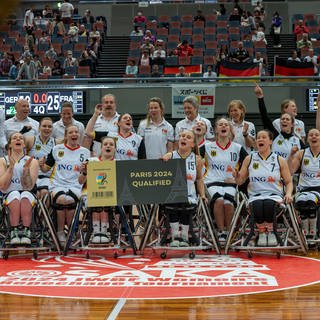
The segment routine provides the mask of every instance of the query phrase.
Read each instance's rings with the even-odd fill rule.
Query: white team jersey
[[[295,136],[291,136],[289,139],[285,139],[282,134],[280,134],[273,140],[272,147],[272,151],[276,153],[278,155],[286,159],[289,157],[292,147],[297,146],[301,150],[301,146],[299,138]]]
[[[205,168],[206,166],[205,180],[204,180],[206,184],[213,182],[224,182],[226,179],[233,178],[232,174],[233,170],[239,166],[240,155],[240,151],[242,146],[234,142],[230,142],[225,148],[221,147],[217,141],[212,142],[208,141],[205,145]]]
[[[29,153],[29,155],[34,157],[34,158],[38,160],[44,157],[47,157],[48,155],[56,144],[54,138],[50,137],[46,143],[43,143],[41,139],[40,140],[40,135],[36,135],[34,143]],[[53,171],[49,170],[48,172],[44,173],[39,169],[39,177],[42,176],[49,177]]]
[[[248,135],[254,139],[256,138],[256,132],[254,124],[252,122],[244,121],[240,124],[234,123],[236,122],[231,121],[231,122],[233,126],[235,136],[234,137],[233,141],[239,144],[244,147],[248,154],[250,154],[252,150],[252,148],[246,146],[245,139],[245,138],[243,135],[243,128],[245,123],[249,124],[248,125]]]
[[[116,113],[111,120],[107,120],[101,115],[98,117],[96,121],[93,129],[94,131],[103,132],[112,132],[117,133],[118,131],[118,125],[117,125],[120,114]],[[96,155],[100,155],[101,145],[101,143],[97,141],[94,141],[93,150]]]
[[[186,163],[186,176],[187,182],[188,198],[188,202],[192,204],[196,204],[197,202],[197,196],[196,192],[195,183],[197,175],[196,164],[196,157],[195,153],[191,152],[189,156],[185,159]],[[173,151],[172,154],[172,159],[183,159],[177,151]]]
[[[146,149],[146,155],[147,159],[160,159],[163,155],[167,153],[167,145],[168,141],[174,142],[174,131],[172,125],[164,119],[161,123],[157,125],[150,121],[149,125],[147,125],[147,120],[142,120],[139,125],[137,133],[144,138],[144,141]]]
[[[306,135],[305,130],[305,126],[303,121],[296,119],[295,120],[294,127],[294,131],[295,135],[299,137],[299,138],[307,136]],[[280,119],[278,118],[273,121],[273,125],[276,130],[280,133]]]
[[[25,164],[30,157],[26,155],[25,155],[16,163],[15,164],[13,169],[13,173],[9,187],[5,190],[0,190],[5,194],[15,190],[18,191],[24,190],[24,189],[21,183],[21,179],[23,172],[23,168]],[[5,160],[7,164],[8,166],[9,164],[9,160],[7,156],[5,156]]]
[[[90,151],[83,147],[78,147],[74,149],[70,148],[64,144],[59,144],[54,147],[52,151],[52,158],[50,153],[48,157],[47,164],[50,166],[54,165],[54,168],[52,178],[52,186],[53,188],[57,187],[74,188],[81,190],[82,186],[79,184],[78,179],[80,171],[81,164],[85,161],[90,157]]]
[[[306,188],[313,187],[315,187],[320,188],[320,153],[316,155],[313,155],[309,147],[303,151],[304,152],[301,163],[301,171],[297,188],[300,191]]]
[[[262,159],[258,152],[254,152],[251,156],[251,159],[248,168],[249,176],[248,193],[249,197],[249,201],[253,201],[255,197],[267,199],[273,196],[279,196],[282,200],[283,194],[283,183],[281,177],[280,165],[279,160],[279,156],[273,152],[269,155],[267,159]]]
[[[199,115],[192,121],[191,121],[187,118],[184,119],[178,122],[177,123],[175,129],[175,140],[178,141],[179,139],[179,133],[185,130],[191,130],[194,125],[199,121],[204,121],[206,124],[207,128],[206,139],[213,139],[214,137],[214,131],[212,127],[211,122],[207,119]]]
[[[142,137],[138,134],[132,133],[127,137],[123,137],[122,135],[118,133],[118,134],[111,133],[107,135],[109,136],[117,138],[115,159],[118,160],[137,160],[138,158],[138,153],[139,147],[142,141]]]

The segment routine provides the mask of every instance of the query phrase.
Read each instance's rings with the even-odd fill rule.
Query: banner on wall
[[[173,159],[168,161],[158,160],[118,161],[93,161],[88,163],[87,190],[88,207],[93,207],[140,204],[173,203],[180,203],[187,202],[187,189],[185,159]]]
[[[210,83],[206,85],[196,84],[177,84],[172,85],[172,118],[184,118],[185,116],[183,106],[183,102],[184,98],[190,95],[194,96],[198,99],[199,105],[199,113],[202,117],[209,118],[214,118],[215,100],[215,85]]]

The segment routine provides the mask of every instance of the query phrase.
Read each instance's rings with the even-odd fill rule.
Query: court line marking
[[[123,307],[125,305],[126,301],[126,299],[122,298],[121,299],[120,298],[110,314],[109,315],[105,320],[115,320]]]

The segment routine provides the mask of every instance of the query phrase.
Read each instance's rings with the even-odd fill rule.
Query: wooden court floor
[[[226,319],[230,320],[237,319],[253,319],[257,320],[264,319],[301,319],[305,320],[320,319],[320,283],[288,290],[273,292],[224,297],[208,298],[186,299],[158,300],[84,300],[48,298],[44,298],[4,294],[0,294],[0,320],[69,320],[73,319],[77,320],[134,319],[170,319],[174,320],[181,319]],[[320,252],[311,252],[307,256],[320,259]]]

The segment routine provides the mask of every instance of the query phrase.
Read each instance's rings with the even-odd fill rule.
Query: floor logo
[[[7,261],[0,262],[0,292],[41,296],[60,297],[110,299],[126,298],[130,299],[196,297],[208,297],[270,291],[305,285],[320,281],[320,261],[307,258],[292,256],[284,256],[280,259],[270,256],[256,256],[249,261],[242,253],[228,256],[206,255],[199,255],[191,261],[188,257],[170,258],[162,260],[155,256],[146,257],[132,256],[123,256],[117,259],[106,259],[100,255],[88,260],[77,255],[63,256],[47,255],[35,260],[24,257],[12,257]]]

